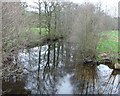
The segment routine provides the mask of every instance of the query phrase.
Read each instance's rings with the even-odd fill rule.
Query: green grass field
[[[109,53],[111,57],[116,57],[118,54],[118,31],[111,31],[107,32],[102,32],[100,41],[97,48],[98,52],[101,53],[105,52]]]
[[[46,37],[47,38],[49,36],[48,29],[44,28],[41,28],[41,35],[42,37]],[[50,35],[52,35],[49,37],[53,38],[56,37],[57,38],[58,37],[59,39],[60,34],[56,32],[53,32],[55,31],[51,29]],[[40,31],[39,28],[32,28],[30,29],[32,34],[35,34],[40,35]]]
[[[101,34],[101,38],[97,48],[98,52],[101,53],[106,52],[112,54],[112,55],[118,53],[118,31],[109,31],[105,32],[102,32]],[[31,28],[31,31],[33,34],[40,35],[39,32],[40,32],[39,28]],[[41,31],[41,36],[47,36],[48,34],[48,30],[47,30],[44,28],[42,28]]]
[[[44,28],[41,28],[41,36],[46,36],[48,34],[48,30]],[[39,34],[40,30],[39,28],[31,28],[31,32],[35,33],[36,34],[40,35],[40,32]]]

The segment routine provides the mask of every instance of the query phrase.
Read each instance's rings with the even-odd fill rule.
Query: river
[[[79,52],[76,51],[76,46],[68,43],[58,42],[55,42],[41,46],[39,46],[32,48],[21,50],[17,53],[17,58],[19,62],[20,63],[13,67],[14,70],[19,68],[21,72],[17,71],[12,71],[11,74],[7,75],[7,77],[3,78],[3,94],[26,94],[30,96],[34,94],[120,94],[120,80],[119,82],[120,76],[120,71],[114,70],[103,64],[98,65],[94,64],[84,64],[80,63],[80,59]],[[6,70],[6,74],[8,74],[7,72]]]

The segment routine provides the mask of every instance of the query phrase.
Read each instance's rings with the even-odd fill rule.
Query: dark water
[[[94,64],[87,64],[87,65],[80,63],[81,59],[81,58],[78,51],[76,51],[76,46],[73,44],[59,42],[55,42],[57,43],[54,43],[42,46],[35,47],[30,49],[26,49],[19,51],[17,55],[13,58],[17,58],[17,62],[19,62],[19,64],[12,64],[16,66],[12,67],[9,71],[10,71],[9,73],[7,68],[5,72],[3,74],[7,76],[3,78],[3,94],[29,94],[27,95],[36,94],[119,94],[120,83],[119,78],[120,80],[120,73],[119,71],[115,71],[109,68],[108,66],[101,64],[99,66]],[[15,62],[16,61],[12,62],[15,63]]]

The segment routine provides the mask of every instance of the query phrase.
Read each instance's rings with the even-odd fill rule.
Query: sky
[[[118,3],[120,0],[69,0],[69,1],[76,3],[77,3],[81,4],[85,2],[89,2],[94,4],[101,3],[101,5],[102,9],[106,11],[109,15],[114,16],[118,16]],[[26,1],[29,5],[33,5],[33,1],[34,2],[39,0],[20,0],[22,1]],[[64,1],[68,1],[68,0],[64,0]],[[50,0],[53,1],[55,0]]]
[[[100,2],[103,10],[109,11],[108,12],[109,14],[113,16],[116,15],[117,17],[118,13],[118,3],[120,0],[69,0],[76,3],[80,3],[80,4],[84,2],[92,2],[90,3],[96,4]]]

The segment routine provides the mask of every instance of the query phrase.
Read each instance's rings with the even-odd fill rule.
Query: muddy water
[[[120,83],[119,78],[120,80],[120,71],[116,71],[109,68],[108,66],[101,64],[99,66],[94,64],[84,64],[80,63],[80,58],[79,53],[76,49],[75,45],[72,45],[68,43],[57,42],[55,43],[54,43],[42,46],[38,46],[33,48],[27,49],[22,50],[18,52],[17,57],[19,62],[19,66],[18,64],[13,68],[14,70],[18,68],[21,70],[19,71],[12,71],[12,73],[3,79],[3,94],[27,94],[31,96],[33,94],[119,94]]]

